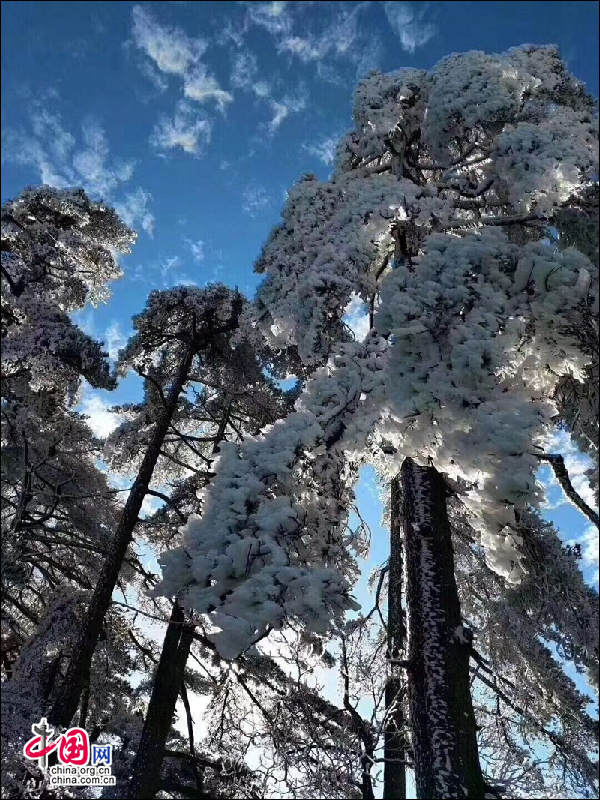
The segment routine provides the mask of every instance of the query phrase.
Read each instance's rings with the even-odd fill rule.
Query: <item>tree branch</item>
[[[587,504],[574,488],[571,482],[569,474],[565,464],[563,456],[559,454],[541,454],[538,458],[549,463],[559,484],[570,501],[595,525],[600,528],[600,517],[598,513]]]

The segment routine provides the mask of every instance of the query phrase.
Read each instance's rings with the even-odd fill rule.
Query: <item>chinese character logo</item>
[[[89,745],[89,740],[87,732],[79,728],[70,728],[59,740],[59,748],[58,757],[60,762],[65,765],[83,766],[88,764],[90,750]]]
[[[50,728],[47,723],[47,719],[45,717],[41,719],[39,724],[32,725],[31,730],[36,735],[27,742],[23,749],[24,755],[27,759],[32,760],[40,759],[39,765],[42,770],[47,771],[48,762],[47,756],[56,748],[57,744],[51,741],[54,734],[54,729]]]
[[[112,754],[111,756],[112,745],[92,745],[92,764],[93,766],[101,764],[109,767],[112,763]]]
[[[81,766],[87,766],[90,759],[90,744],[87,732],[80,728],[71,728],[64,734],[54,739],[55,730],[48,725],[46,718],[42,718],[38,724],[32,725],[31,730],[34,736],[28,740],[23,749],[24,756],[30,760],[39,760],[39,766],[45,772],[48,767],[48,755],[56,750],[59,762],[64,765]],[[103,765],[110,766],[112,762],[112,745],[92,745],[92,765]]]

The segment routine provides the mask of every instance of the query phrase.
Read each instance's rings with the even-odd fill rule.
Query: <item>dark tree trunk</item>
[[[405,745],[404,733],[405,725],[403,709],[403,676],[400,662],[403,657],[405,638],[404,613],[402,607],[403,576],[402,537],[402,496],[400,478],[398,475],[391,483],[390,532],[390,553],[388,573],[388,608],[387,627],[389,670],[388,679],[385,689],[385,703],[386,711],[389,716],[384,739],[384,800],[404,800],[406,796]]]
[[[154,798],[160,787],[160,773],[168,736],[172,725],[177,699],[182,686],[185,666],[188,658],[193,637],[194,626],[186,623],[183,610],[176,600],[166,633],[159,662],[154,680],[152,693],[146,716],[140,741],[133,764],[131,779],[128,785],[126,797],[130,800],[148,800]]]
[[[74,647],[67,672],[57,698],[47,717],[53,726],[67,728],[77,709],[83,689],[88,681],[92,659],[125,555],[131,540],[141,507],[146,494],[166,435],[183,388],[187,381],[194,355],[193,349],[190,345],[182,360],[175,378],[165,399],[165,404],[158,419],[154,433],[128,497],[108,555],[104,563],[77,641]]]
[[[409,702],[417,798],[484,798],[484,785],[478,754],[475,720],[469,686],[469,637],[462,626],[460,607],[454,572],[454,561],[450,527],[446,505],[446,487],[442,476],[432,467],[421,467],[408,458],[402,466],[403,522],[406,552],[407,581]]]

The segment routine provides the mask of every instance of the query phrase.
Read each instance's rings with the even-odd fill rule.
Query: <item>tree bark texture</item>
[[[65,728],[69,725],[78,707],[82,692],[89,679],[91,662],[102,628],[105,616],[111,602],[113,592],[146,494],[166,435],[183,388],[188,378],[195,350],[189,346],[183,357],[176,375],[166,396],[164,406],[156,424],[155,430],[129,494],[108,555],[104,563],[92,597],[62,685],[48,718],[53,726]]]
[[[405,640],[404,613],[402,607],[403,581],[402,526],[402,493],[400,476],[396,476],[391,483],[390,530],[390,554],[388,572],[388,604],[387,627],[389,669],[387,683],[385,689],[385,705],[388,718],[384,736],[384,800],[402,800],[406,799],[405,738],[405,724],[403,704],[404,677],[402,667],[400,663],[404,656]]]
[[[475,718],[470,694],[469,675],[470,634],[463,627],[455,577],[451,530],[446,507],[446,487],[442,476],[432,467],[419,466],[411,459],[406,459],[401,470],[407,580],[409,708],[417,798],[483,798],[485,794],[478,753]]]
[[[165,636],[159,662],[154,680],[152,693],[145,720],[140,741],[132,768],[132,776],[127,788],[127,800],[147,800],[154,798],[160,787],[160,773],[168,736],[172,725],[177,699],[181,689],[184,676],[184,672],[193,638],[194,628],[193,624],[186,624],[184,612],[176,600]]]

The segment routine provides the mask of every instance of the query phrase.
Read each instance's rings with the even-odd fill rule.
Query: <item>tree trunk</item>
[[[451,532],[446,505],[446,487],[442,476],[432,467],[421,467],[408,458],[402,466],[403,520],[407,567],[408,655],[409,702],[417,798],[483,798],[485,794],[477,747],[476,726],[469,687],[469,664],[470,634],[463,628],[455,576]]]
[[[130,800],[147,800],[154,798],[160,787],[160,773],[168,735],[172,725],[177,699],[182,686],[184,673],[193,637],[194,625],[186,624],[183,610],[176,600],[166,633],[159,662],[154,680],[152,693],[146,716],[140,741],[132,768],[132,776],[127,788],[126,797]]]
[[[83,689],[89,679],[91,662],[126,552],[131,540],[141,507],[146,494],[167,432],[183,388],[187,381],[195,351],[190,344],[183,358],[176,376],[165,399],[165,404],[157,421],[156,428],[128,497],[108,555],[105,561],[87,611],[79,637],[74,647],[67,672],[57,698],[48,716],[50,723],[56,727],[67,728],[77,709]]]
[[[388,605],[387,628],[389,668],[388,678],[385,690],[385,705],[388,716],[384,740],[384,800],[404,800],[406,796],[405,744],[404,735],[405,723],[403,711],[403,687],[401,662],[405,644],[405,629],[402,606],[403,576],[402,549],[402,495],[400,477],[396,475],[391,484],[391,498],[390,553],[388,573]]]

